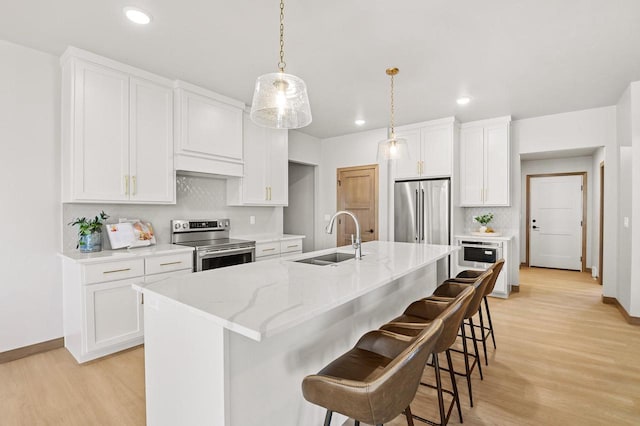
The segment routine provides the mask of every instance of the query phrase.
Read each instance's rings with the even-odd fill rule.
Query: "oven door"
[[[462,250],[458,256],[459,260],[459,266],[471,268],[478,267],[485,269],[502,257],[502,249],[501,244],[476,242],[468,242],[464,241],[461,242]]]
[[[246,247],[242,248],[217,250],[197,250],[194,266],[195,272],[205,271],[212,269],[240,264],[253,262],[255,257],[255,247]]]

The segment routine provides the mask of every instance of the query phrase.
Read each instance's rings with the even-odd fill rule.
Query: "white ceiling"
[[[301,76],[308,84],[314,122],[302,131],[321,138],[387,126],[389,117],[389,81],[384,71],[389,65],[401,68],[396,81],[396,115],[397,125],[455,115],[462,122],[510,114],[517,119],[615,104],[628,83],[640,79],[640,0],[627,0],[286,0],[286,71]],[[277,70],[279,0],[19,0],[0,0],[0,38],[58,55],[70,44],[169,77],[189,81],[250,104],[256,76]],[[133,25],[123,18],[122,7],[137,6],[149,11],[155,20],[146,27]],[[468,106],[458,107],[454,100],[465,93],[474,98]],[[361,117],[368,121],[364,128],[357,128],[352,121]]]

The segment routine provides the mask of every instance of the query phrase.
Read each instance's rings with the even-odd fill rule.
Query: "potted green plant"
[[[78,242],[77,247],[82,253],[98,252],[102,250],[102,226],[105,220],[110,217],[103,210],[99,215],[92,219],[88,219],[84,217],[80,218],[76,218],[68,225],[73,226],[78,225]]]
[[[479,227],[479,232],[487,232],[488,230],[487,226],[492,220],[494,216],[493,213],[487,213],[487,214],[476,216],[472,219],[481,225],[480,229]]]

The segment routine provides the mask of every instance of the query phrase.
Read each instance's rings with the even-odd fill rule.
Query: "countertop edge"
[[[108,262],[138,258],[168,254],[186,253],[195,251],[193,247],[185,246],[179,246],[171,244],[161,244],[154,246],[149,246],[129,249],[109,250],[104,250],[100,252],[92,253],[82,253],[75,251],[58,252],[57,254],[60,258],[80,264],[87,264]]]

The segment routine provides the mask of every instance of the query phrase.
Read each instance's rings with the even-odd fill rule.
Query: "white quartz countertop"
[[[475,240],[480,241],[509,241],[515,237],[509,233],[504,233],[499,236],[494,236],[474,235],[470,234],[465,234],[455,235],[455,239]]]
[[[303,239],[307,237],[304,235],[282,234],[258,234],[256,235],[233,235],[232,238],[236,238],[240,239],[257,241],[255,243],[264,243],[280,241],[285,241],[299,239]]]
[[[424,266],[431,264],[460,248],[454,246],[375,241],[362,244],[363,258],[358,261],[352,259],[333,265],[321,266],[280,259],[238,265],[170,278],[146,285],[137,283],[134,288],[141,292],[180,304],[228,329],[257,341],[288,329],[377,289]],[[300,255],[297,260],[335,252],[354,253],[350,246],[337,249],[328,249]],[[145,308],[153,308],[152,303],[147,303]]]
[[[195,248],[186,246],[181,246],[170,244],[159,244],[150,246],[127,249],[111,250],[105,250],[94,253],[82,253],[77,250],[59,253],[60,256],[79,263],[97,263],[135,258],[136,257],[143,257],[167,254],[175,254],[185,252],[192,252]]]

